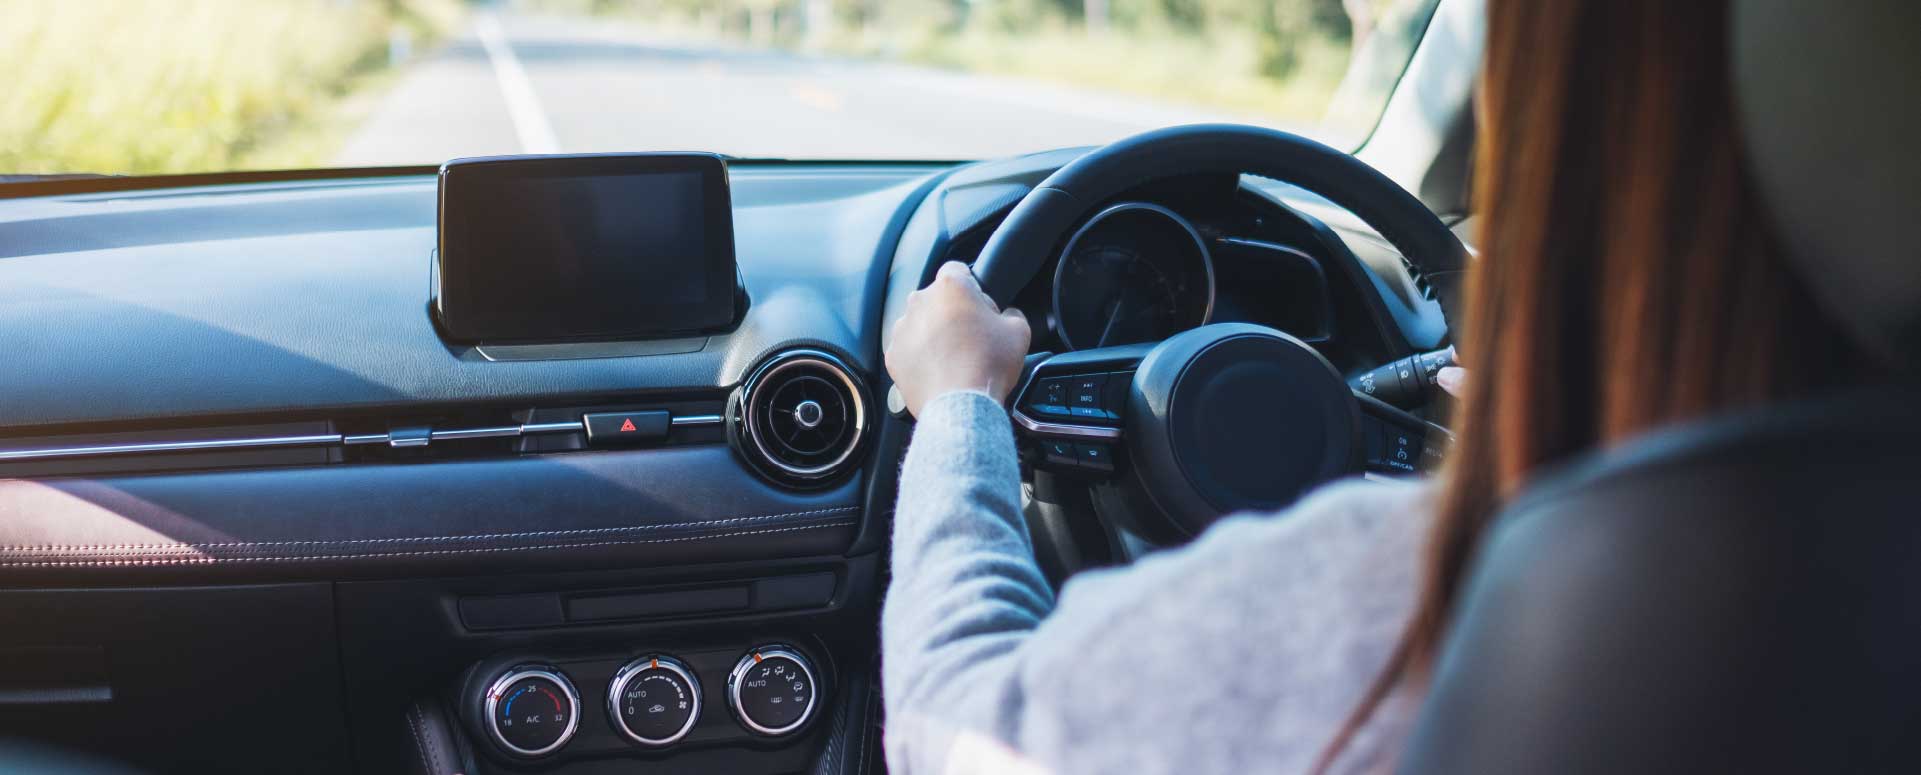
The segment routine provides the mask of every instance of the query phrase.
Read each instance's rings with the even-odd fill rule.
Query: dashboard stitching
[[[808,525],[668,538],[570,543],[526,546],[490,547],[348,554],[271,557],[188,557],[97,560],[53,560],[18,562],[0,562],[0,567],[115,567],[157,565],[208,565],[226,563],[272,562],[291,562],[433,556],[586,548],[611,546],[672,543],[793,532],[854,525],[855,520],[836,520]]]
[[[9,553],[36,553],[64,551],[161,550],[210,549],[214,550],[304,546],[419,543],[594,535],[679,528],[698,528],[790,518],[846,513],[859,510],[857,506],[837,507],[712,520],[552,531],[408,537],[397,538],[201,543],[184,542],[139,544],[49,545],[0,545],[0,556]]]
[[[843,772],[842,763],[843,753],[847,745],[846,730],[853,706],[853,702],[840,702],[834,718],[834,723],[826,750],[822,755],[816,771],[824,775],[839,775]]]
[[[859,737],[859,762],[856,769],[856,775],[865,775],[868,771],[868,757],[871,746],[867,741],[876,723],[872,718],[875,711],[875,704],[872,690],[870,689],[867,705],[868,711],[868,717],[864,718]]]
[[[429,760],[429,754],[420,734],[419,710],[417,705],[409,708],[407,715],[410,729],[423,766],[428,775],[437,775],[438,771]]]

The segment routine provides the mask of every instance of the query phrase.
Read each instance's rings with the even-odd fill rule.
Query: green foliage
[[[8,84],[0,93],[0,173],[96,172],[142,174],[322,165],[338,139],[327,118],[348,92],[387,66],[390,35],[397,32],[423,43],[451,23],[461,10],[455,0],[0,0],[0,70]]]
[[[951,68],[1026,76],[1204,104],[1271,116],[1298,127],[1320,118],[1341,82],[1358,32],[1348,13],[1357,10],[1371,19],[1382,7],[1427,7],[1428,0],[718,0],[522,0],[522,5],[551,8],[591,1],[595,11],[637,17],[691,31],[826,52],[900,59]]]

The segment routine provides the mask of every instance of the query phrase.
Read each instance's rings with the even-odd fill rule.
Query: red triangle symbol
[[[633,432],[637,430],[630,417],[624,420],[623,423],[619,429],[620,432]]]

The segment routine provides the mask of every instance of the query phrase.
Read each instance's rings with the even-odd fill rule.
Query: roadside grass
[[[373,90],[385,83],[393,35],[421,48],[456,21],[462,10],[459,0],[0,0],[0,101],[0,175],[84,172],[151,174],[315,166],[325,164]]]

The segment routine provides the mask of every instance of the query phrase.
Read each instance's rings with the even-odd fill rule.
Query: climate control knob
[[[698,679],[684,663],[667,656],[655,655],[637,659],[622,667],[611,680],[608,693],[608,714],[617,731],[636,743],[653,747],[669,745],[685,737],[696,724],[701,710],[701,692]]]
[[[729,675],[727,690],[730,707],[741,724],[753,732],[766,736],[781,736],[800,730],[813,716],[819,692],[816,675],[807,659],[796,650],[785,645],[767,645],[754,650],[742,657]]]
[[[568,679],[555,668],[530,665],[513,668],[502,675],[489,687],[485,700],[486,729],[494,742],[510,753],[526,757],[546,755],[564,746],[578,730],[579,696]]]

